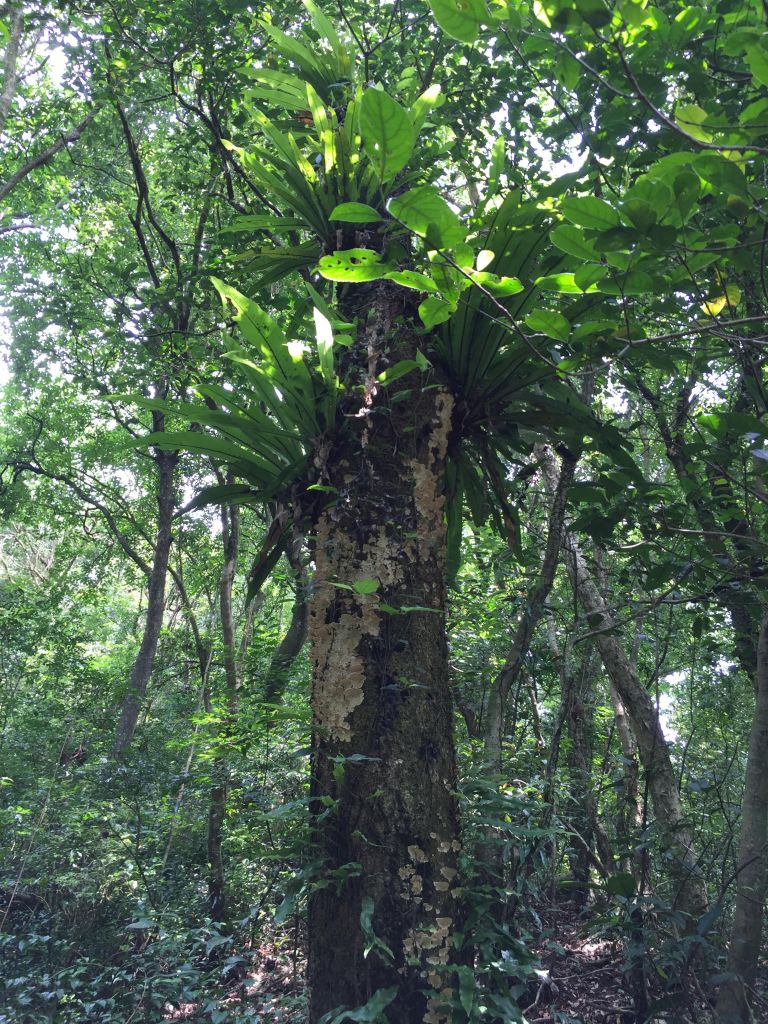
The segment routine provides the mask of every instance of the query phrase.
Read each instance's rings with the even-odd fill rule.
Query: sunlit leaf
[[[478,38],[483,20],[487,17],[485,4],[480,0],[430,0],[430,7],[439,26],[451,37],[461,42],[472,43]]]
[[[363,146],[368,157],[378,174],[381,180],[389,180],[406,165],[410,158],[413,150],[415,135],[413,127],[406,111],[386,93],[379,89],[369,88],[363,95],[360,110],[360,124]]]

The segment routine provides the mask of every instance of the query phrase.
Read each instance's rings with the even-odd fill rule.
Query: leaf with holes
[[[348,250],[338,251],[330,255],[321,257],[318,264],[319,271],[325,279],[340,282],[362,282],[378,280],[384,277],[386,273],[393,269],[390,265],[385,263],[381,255],[373,250],[354,248]]]

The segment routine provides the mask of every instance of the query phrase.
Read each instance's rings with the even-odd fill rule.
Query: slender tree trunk
[[[629,723],[625,708],[615,687],[609,678],[608,688],[614,711],[614,720],[622,752],[623,788],[617,825],[617,834],[620,845],[619,853],[622,870],[631,873],[633,866],[632,850],[634,843],[638,836],[642,820],[642,809],[639,794],[639,768],[637,760],[637,745]]]
[[[289,627],[274,652],[268,669],[264,686],[264,699],[266,703],[276,704],[281,701],[289,676],[291,666],[303,648],[307,635],[309,612],[307,596],[308,585],[306,569],[301,560],[301,551],[302,539],[298,538],[298,550],[288,557],[296,574],[295,595]]]
[[[575,593],[596,633],[596,640],[603,664],[627,712],[637,744],[639,756],[646,774],[658,825],[671,855],[670,874],[675,888],[674,905],[695,921],[706,911],[708,904],[706,886],[701,876],[692,842],[692,833],[685,820],[678,790],[676,775],[654,703],[641,681],[616,632],[617,627],[599,590],[576,538],[566,530],[565,538],[566,562]],[[545,465],[550,488],[554,489],[556,469],[554,456],[550,453]]]
[[[742,809],[735,910],[729,952],[729,969],[737,977],[721,986],[717,1007],[717,1011],[723,1024],[742,1024],[752,1019],[749,1008],[750,992],[755,982],[761,945],[768,873],[766,869],[766,847],[768,843],[768,610],[763,615],[757,648],[757,695],[749,742],[744,795]]]
[[[3,77],[0,89],[0,132],[4,128],[16,94],[17,78],[17,69],[20,45],[24,27],[24,11],[21,3],[17,2],[9,5],[10,9],[7,28],[8,34],[2,64]]]
[[[172,522],[175,504],[174,472],[178,458],[177,453],[158,451],[155,457],[158,468],[157,500],[158,504],[158,519],[153,561],[149,578],[146,620],[141,645],[130,676],[128,689],[123,701],[117,725],[113,753],[118,757],[125,753],[133,739],[141,707],[152,672],[164,616],[166,580],[172,536]]]
[[[225,743],[234,726],[239,704],[239,681],[237,659],[235,649],[235,633],[232,597],[239,547],[239,509],[222,505],[221,518],[224,561],[219,584],[219,603],[225,676],[225,719],[219,741]],[[225,870],[222,849],[222,839],[229,787],[229,767],[225,753],[219,753],[214,762],[212,771],[214,782],[210,792],[207,841],[209,868],[208,891],[211,920],[224,923],[227,919]]]
[[[368,361],[363,390],[348,386],[341,408],[345,432],[325,460],[323,482],[337,489],[337,500],[319,514],[314,541],[316,569],[310,611],[314,745],[311,794],[317,843],[324,867],[309,906],[310,1024],[338,1006],[360,1007],[381,989],[393,998],[382,1016],[392,1024],[443,1024],[451,1017],[440,991],[452,989],[450,973],[440,971],[456,956],[452,937],[458,929],[457,857],[460,847],[456,799],[452,712],[445,626],[445,578],[444,473],[453,406],[451,394],[416,370],[401,380],[413,392],[407,401],[394,402],[394,389],[382,390],[375,383],[384,351],[391,362],[414,358],[421,342],[412,327],[411,298],[383,283],[365,291],[372,298],[352,358]]]
[[[547,542],[539,575],[526,602],[505,663],[494,682],[489,697],[484,742],[485,760],[491,772],[499,774],[502,769],[502,744],[507,698],[518,677],[529,648],[534,631],[543,614],[547,598],[552,588],[562,542],[567,492],[572,481],[575,468],[575,460],[567,457],[563,462],[553,499],[549,518]]]
[[[584,656],[572,684],[569,688],[566,720],[570,746],[567,759],[572,795],[575,804],[574,823],[585,845],[578,844],[570,859],[571,869],[576,885],[573,890],[574,901],[584,907],[589,899],[590,851],[591,845],[595,838],[595,826],[597,815],[596,801],[592,789],[592,768],[594,713],[594,655],[589,651]]]

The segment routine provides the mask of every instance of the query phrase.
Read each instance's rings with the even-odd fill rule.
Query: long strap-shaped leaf
[[[303,358],[291,354],[286,339],[272,318],[255,302],[215,277],[212,281],[222,297],[230,301],[237,311],[236,320],[244,337],[265,360],[264,372],[271,377],[293,409],[297,424],[306,437],[310,437],[317,433],[317,425],[315,417],[315,399],[312,378]]]

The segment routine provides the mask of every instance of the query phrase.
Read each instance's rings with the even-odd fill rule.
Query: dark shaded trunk
[[[440,991],[451,988],[451,975],[443,970],[455,956],[453,933],[458,930],[457,856],[460,848],[455,783],[452,712],[444,616],[445,583],[444,473],[454,400],[445,389],[415,370],[386,391],[375,385],[384,352],[391,362],[414,358],[420,341],[410,323],[409,297],[385,284],[366,290],[372,298],[352,356],[367,366],[363,394],[351,383],[342,402],[344,432],[324,462],[323,482],[337,489],[337,499],[320,514],[315,533],[315,574],[310,612],[314,738],[311,791],[316,840],[324,866],[309,905],[310,1021],[314,1024],[332,1008],[361,1006],[382,989],[392,997],[383,1016],[393,1024],[441,1024],[451,1017]],[[412,389],[407,401],[393,401],[401,388]]]
[[[757,695],[749,742],[744,795],[742,809],[735,910],[729,952],[728,968],[737,977],[721,986],[717,1007],[717,1011],[723,1024],[741,1024],[753,1020],[750,1011],[750,995],[755,982],[761,946],[768,875],[766,868],[766,847],[768,843],[768,612],[764,612],[757,647]]]
[[[126,694],[123,700],[116,730],[113,752],[115,756],[120,757],[131,744],[137,724],[142,703],[151,677],[164,616],[166,581],[172,536],[172,522],[175,505],[174,473],[178,458],[177,453],[158,451],[155,458],[158,469],[157,498],[158,506],[157,530],[151,572],[149,576],[146,619],[141,645],[132,669]]]

